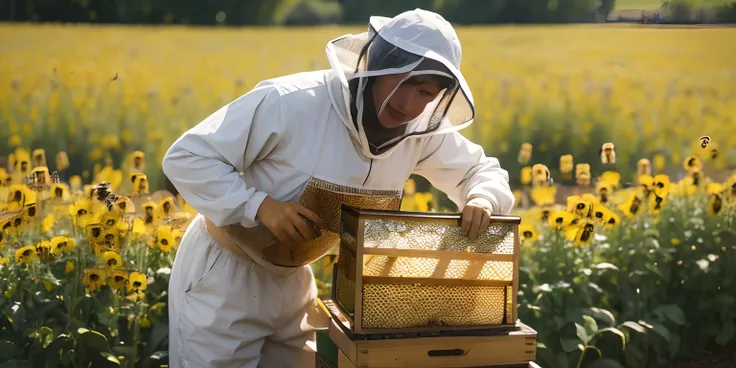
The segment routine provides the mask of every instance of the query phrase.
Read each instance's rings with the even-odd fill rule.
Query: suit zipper
[[[372,168],[373,159],[371,159],[370,162],[369,170],[363,183],[363,185],[365,185],[370,175]]]

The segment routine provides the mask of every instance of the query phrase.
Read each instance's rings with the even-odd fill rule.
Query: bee
[[[613,164],[615,163],[616,157],[615,151],[613,143],[608,142],[603,144],[599,152],[600,157],[603,164],[609,164],[607,163]]]
[[[710,136],[702,136],[698,139],[701,141],[701,146],[703,149],[707,148],[707,147],[711,140]]]

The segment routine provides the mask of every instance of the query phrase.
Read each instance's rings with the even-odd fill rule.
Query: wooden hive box
[[[336,362],[337,368],[367,368],[416,367],[430,368],[441,367],[502,367],[513,368],[528,367],[536,357],[536,331],[520,322],[516,323],[515,330],[500,329],[453,331],[434,333],[414,333],[359,335],[351,333],[350,323],[340,312],[333,302],[328,300],[325,304],[333,315],[328,332],[329,340],[334,346],[322,343],[317,350],[331,356],[330,361]]]
[[[342,205],[339,257],[333,271],[332,299],[350,323],[352,333],[361,334],[501,328],[514,328],[517,318],[517,306],[519,255],[518,216],[492,216],[489,229],[473,241],[461,233],[461,214],[449,214],[362,210]]]

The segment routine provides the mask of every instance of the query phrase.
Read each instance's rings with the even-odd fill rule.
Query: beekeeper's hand
[[[468,236],[471,240],[475,240],[479,235],[486,231],[490,224],[490,217],[492,213],[492,204],[488,199],[481,197],[476,197],[467,202],[462,212],[462,217],[461,230],[464,235]]]
[[[305,218],[311,221],[320,228],[325,228],[324,221],[311,211],[295,202],[281,202],[267,196],[263,201],[257,212],[257,219],[270,230],[279,241],[286,244],[293,244],[305,242],[314,239],[320,235],[304,219]]]

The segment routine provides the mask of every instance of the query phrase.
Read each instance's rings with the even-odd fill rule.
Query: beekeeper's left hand
[[[461,230],[463,234],[474,240],[481,234],[486,231],[490,224],[490,217],[493,211],[492,204],[488,199],[481,197],[476,197],[467,202],[462,212],[462,219]]]

